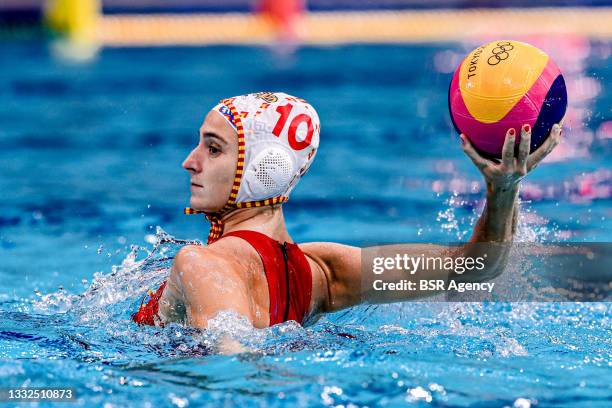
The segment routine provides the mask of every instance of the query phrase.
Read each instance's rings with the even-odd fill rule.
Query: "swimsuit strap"
[[[279,323],[290,320],[294,320],[301,324],[309,310],[312,290],[312,274],[306,257],[296,244],[286,242],[282,244],[264,234],[255,231],[241,230],[227,233],[222,237],[234,236],[245,240],[258,252],[263,264],[268,286],[270,304],[269,308],[270,326]]]

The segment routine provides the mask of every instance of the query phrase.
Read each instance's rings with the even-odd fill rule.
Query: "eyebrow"
[[[210,131],[206,131],[208,132],[204,132],[201,134],[202,138],[207,139],[205,138],[215,139],[224,145],[227,145],[227,143],[222,137],[215,133]]]

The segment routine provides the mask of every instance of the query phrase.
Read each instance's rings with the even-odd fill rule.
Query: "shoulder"
[[[181,248],[175,257],[174,262],[173,269],[181,269],[181,272],[188,273],[195,271],[214,271],[228,275],[232,274],[247,279],[252,275],[248,272],[253,270],[254,264],[257,269],[262,268],[260,257],[253,247],[246,241],[238,237],[228,236],[221,239],[210,245],[187,245]]]
[[[180,249],[176,255],[168,281],[168,298],[176,298],[178,303],[185,306],[187,320],[193,327],[206,327],[208,320],[222,310],[234,311],[246,317],[252,322],[249,306],[248,289],[247,281],[240,265],[236,260],[234,256],[212,246],[187,245]]]
[[[228,256],[218,249],[210,246],[192,245],[186,245],[179,250],[174,259],[174,266],[197,266],[201,267],[218,266],[222,266],[231,267],[233,263],[232,257]]]
[[[195,245],[186,245],[179,250],[174,259],[174,263],[172,266],[172,278],[183,288],[185,292],[198,291],[217,286],[223,286],[223,281],[226,282],[240,280],[242,276],[242,267],[234,255],[222,250],[218,247]]]

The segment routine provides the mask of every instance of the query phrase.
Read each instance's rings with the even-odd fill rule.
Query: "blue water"
[[[0,386],[72,386],[78,394],[77,407],[110,403],[114,406],[404,406],[609,406],[612,400],[611,309],[609,303],[413,303],[360,307],[325,317],[306,329],[289,323],[257,331],[235,316],[219,316],[209,332],[201,333],[174,325],[163,328],[139,328],[128,320],[146,289],[163,280],[174,255],[184,240],[206,240],[207,225],[200,216],[182,216],[188,193],[188,176],[179,163],[197,142],[197,129],[207,109],[222,97],[259,90],[281,90],[307,99],[318,109],[322,123],[321,145],[313,166],[284,207],[289,231],[298,243],[315,240],[364,245],[386,242],[451,242],[466,239],[482,205],[483,187],[477,172],[462,153],[448,117],[445,96],[453,67],[474,44],[305,48],[281,58],[266,48],[241,47],[106,49],[92,62],[75,64],[53,57],[44,43],[4,43],[0,55],[0,259]],[[519,241],[611,241],[612,213],[610,43],[573,40],[544,42],[566,75],[570,104],[563,145],[525,181]],[[210,346],[222,333],[231,333],[255,351],[239,356],[210,355]]]

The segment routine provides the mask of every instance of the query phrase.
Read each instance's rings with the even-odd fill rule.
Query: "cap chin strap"
[[[221,237],[223,232],[224,226],[222,219],[222,214],[218,213],[206,213],[205,215],[207,219],[211,224],[209,234],[207,240],[207,244],[211,244],[216,241]]]
[[[195,214],[204,214],[206,218],[211,224],[210,230],[208,235],[207,244],[211,244],[218,240],[223,235],[224,225],[222,218],[225,215],[236,209],[245,208],[253,208],[273,205],[287,202],[289,198],[286,196],[281,196],[263,200],[240,203],[228,204],[218,212],[209,212],[193,209],[188,207],[184,209],[184,213],[188,215]]]
[[[197,210],[187,207],[184,210],[184,214],[188,215],[197,214],[204,214],[206,218],[210,223],[211,225],[207,241],[207,244],[211,244],[216,241],[222,236],[224,224],[223,225],[222,216],[230,211],[221,212],[223,211],[215,212],[208,212]]]
[[[223,211],[215,212],[207,212],[193,209],[187,206],[184,210],[184,214],[188,215],[197,214],[204,214],[207,220],[209,221],[211,225],[207,241],[207,244],[211,244],[220,238],[223,232],[223,225],[222,216],[229,211],[221,212]]]

